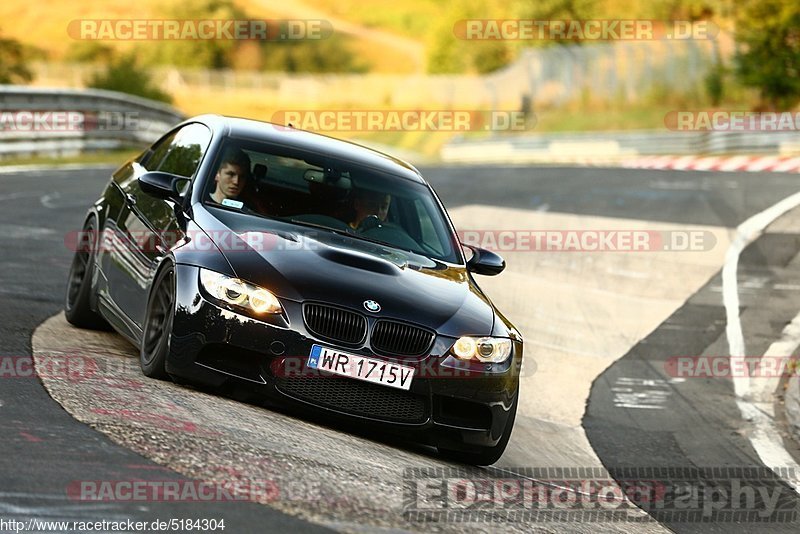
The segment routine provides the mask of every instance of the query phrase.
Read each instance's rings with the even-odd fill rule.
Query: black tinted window
[[[182,128],[170,143],[169,150],[156,170],[167,172],[181,176],[189,177],[193,176],[210,141],[211,137],[210,131],[203,124],[191,124]]]
[[[170,148],[171,144],[176,137],[178,132],[177,131],[172,133],[152,146],[148,154],[146,154],[142,161],[142,166],[149,171],[157,170],[159,165],[164,158]]]

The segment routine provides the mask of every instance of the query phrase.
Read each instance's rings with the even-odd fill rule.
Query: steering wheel
[[[362,233],[382,226],[382,222],[380,218],[376,215],[372,214],[367,216],[361,221],[356,229],[357,232]]]

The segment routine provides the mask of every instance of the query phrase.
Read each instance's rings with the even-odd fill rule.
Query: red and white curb
[[[776,156],[710,156],[706,157],[700,156],[649,156],[622,160],[620,165],[624,168],[667,170],[706,171],[727,172],[782,172],[795,173],[800,172],[800,157]]]

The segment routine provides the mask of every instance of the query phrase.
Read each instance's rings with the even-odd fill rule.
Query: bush
[[[27,68],[28,58],[28,54],[25,47],[20,43],[13,39],[0,38],[0,84],[25,83],[30,82],[33,78],[33,73]]]
[[[128,53],[110,60],[106,70],[96,75],[89,81],[88,86],[93,88],[117,91],[168,103],[172,102],[171,96],[161,90],[154,84],[150,75],[146,68],[140,66],[133,53]]]
[[[736,41],[741,47],[736,56],[737,69],[736,74],[744,85],[757,88],[761,93],[762,107],[773,110],[789,109],[800,101],[800,4],[794,1],[776,0],[748,0],[737,6]]]

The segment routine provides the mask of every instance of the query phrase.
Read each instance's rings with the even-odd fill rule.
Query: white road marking
[[[668,380],[660,379],[649,379],[626,377],[618,377],[611,389],[614,393],[614,407],[638,409],[664,409],[667,402],[673,394],[671,384],[684,382],[683,378],[673,378]]]
[[[779,290],[790,290],[794,291],[796,290],[800,290],[800,284],[775,284],[772,289]]]
[[[50,209],[55,209],[57,206],[52,202],[55,200],[61,198],[61,194],[57,191],[40,197],[40,201],[43,206]]]
[[[623,269],[619,269],[612,266],[605,268],[605,272],[608,274],[624,277],[638,279],[647,279],[652,277],[651,273]]]
[[[0,233],[4,238],[17,239],[34,239],[52,236],[57,232],[49,228],[11,224],[6,224],[0,223]]]
[[[741,398],[737,398],[737,404],[742,414],[754,428],[748,436],[754,448],[764,464],[771,467],[788,467],[794,476],[787,480],[800,494],[800,467],[783,447],[783,440],[774,421],[774,394],[781,380],[780,376],[760,377],[753,381],[748,380],[748,387]],[[791,358],[795,350],[800,344],[800,312],[784,329],[780,339],[772,343],[764,355],[765,358]],[[734,381],[740,379],[734,376]]]
[[[727,322],[726,333],[729,346],[729,355],[734,356],[745,356],[745,347],[739,314],[739,302],[737,272],[739,256],[746,246],[758,237],[769,224],[788,211],[800,205],[800,192],[786,198],[767,209],[751,217],[737,227],[735,235],[726,253],[725,263],[722,270],[723,298]]]
[[[800,467],[784,448],[782,439],[774,423],[774,414],[771,396],[777,386],[777,381],[770,383],[768,378],[757,378],[768,382],[754,386],[749,376],[733,378],[737,404],[744,420],[750,421],[753,430],[749,434],[750,442],[764,465],[771,468],[786,467],[794,471],[794,478],[786,481],[794,487],[797,493],[799,487]],[[758,237],[769,224],[790,210],[800,205],[800,192],[786,198],[767,209],[749,218],[737,227],[735,236],[727,252],[722,272],[723,294],[723,302],[726,313],[726,333],[730,358],[742,358],[746,356],[746,349],[739,312],[740,303],[737,275],[739,257],[744,248]],[[796,338],[800,344],[798,328],[800,328],[800,314],[784,331],[781,339],[770,347],[767,353],[780,352]],[[764,389],[771,387],[770,400],[766,402],[753,402],[753,395],[763,395]]]
[[[0,201],[12,200],[21,199],[19,198],[39,197],[41,194],[41,192],[37,192],[33,191],[34,192],[17,192],[1,195],[0,196]]]

